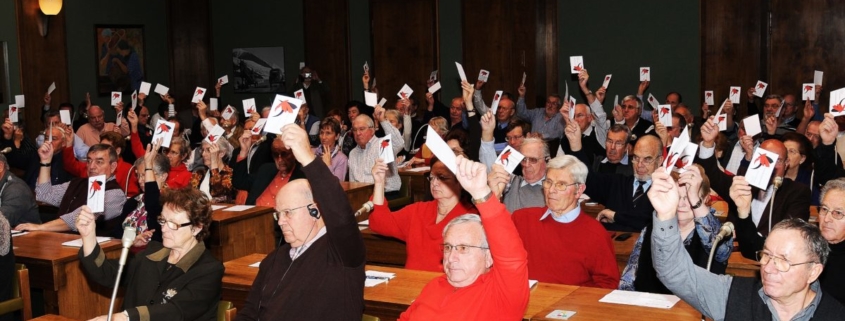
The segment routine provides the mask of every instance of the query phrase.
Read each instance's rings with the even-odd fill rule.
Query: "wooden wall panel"
[[[207,88],[211,93],[206,95],[204,99],[207,103],[212,94],[218,77],[211,74],[213,57],[213,50],[211,46],[210,11],[210,3],[205,0],[181,0],[177,1],[167,1],[168,32],[168,38],[170,53],[170,93],[176,100],[176,106],[178,110],[190,109],[192,95],[197,86]]]
[[[744,92],[749,86],[755,86],[757,79],[767,79],[767,71],[765,57],[765,32],[766,0],[738,1],[724,0],[701,1],[701,78],[702,90],[714,90],[717,104],[727,98],[730,86],[741,86],[743,90],[740,114],[744,116],[744,102],[747,97]]]
[[[371,0],[370,5],[372,28],[372,49],[373,61],[370,62],[371,76],[376,78],[379,96],[387,98],[389,106],[393,106],[397,98],[396,94],[406,82],[414,91],[414,96],[421,104],[425,99],[426,83],[431,72],[439,67],[439,50],[437,0]],[[351,78],[355,81],[360,81],[363,62],[353,62]],[[362,93],[353,93],[353,98],[363,101]],[[450,80],[443,80],[442,86],[455,86]],[[444,103],[448,104],[447,100],[452,97],[443,97]]]
[[[546,87],[537,71],[541,65],[537,63],[542,54],[536,51],[544,46],[538,45],[538,34],[544,34],[536,27],[539,23],[538,5],[536,1],[526,0],[508,1],[464,0],[462,9],[463,23],[463,64],[469,81],[475,83],[480,69],[490,70],[490,77],[483,89],[483,96],[486,101],[490,102],[495,91],[502,90],[516,95],[524,71],[528,74],[526,85],[527,90],[526,103],[530,106],[536,106],[537,102],[543,103],[546,93]]]
[[[536,62],[535,71],[536,77],[532,77],[537,81],[537,94],[533,97],[535,100],[535,106],[540,106],[548,95],[558,91],[559,79],[557,74],[558,66],[558,22],[557,17],[558,9],[556,0],[543,0],[537,2],[536,13],[536,46],[535,56]],[[576,92],[570,92],[570,95],[577,96]],[[565,93],[558,93],[562,96]]]
[[[348,0],[327,0],[323,1],[303,1],[304,9],[304,31],[306,64],[317,71],[323,83],[328,85],[330,92],[330,102],[324,106],[324,110],[312,110],[321,119],[329,109],[342,108],[346,102],[351,99],[350,93],[351,87],[350,79],[354,80],[359,78],[362,71],[359,67],[353,68],[354,72],[350,75],[349,11]],[[356,62],[353,66],[364,65]]]
[[[780,94],[795,94],[800,101],[802,83],[812,83],[814,70],[825,71],[823,84],[825,89],[820,97],[823,106],[822,110],[827,110],[830,91],[845,87],[845,75],[841,71],[845,63],[845,30],[840,22],[845,21],[845,2],[839,1],[811,0],[804,1],[772,0],[772,39],[770,92]]]
[[[43,98],[49,85],[55,81],[58,87],[52,94],[52,105],[55,110],[61,102],[70,101],[68,67],[64,10],[55,16],[49,18],[47,37],[41,37],[38,25],[42,15],[39,5],[38,0],[17,0],[16,3],[21,79],[9,79],[13,82],[20,81],[22,93],[10,93],[13,101],[13,95],[21,94],[25,95],[26,107],[23,114],[29,136],[34,138],[43,127],[40,117]]]

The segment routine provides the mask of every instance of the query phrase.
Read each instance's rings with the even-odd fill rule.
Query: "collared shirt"
[[[541,216],[540,221],[544,220],[547,217],[551,216],[556,222],[563,223],[570,223],[576,219],[579,215],[581,211],[580,204],[573,209],[559,216],[555,215],[551,209],[547,209],[543,216]]]
[[[522,118],[528,121],[532,124],[532,132],[542,134],[544,139],[548,139],[562,137],[565,125],[563,121],[560,113],[556,113],[551,117],[546,117],[545,107],[539,107],[532,110],[528,110],[524,98],[520,97],[517,101],[516,106],[517,115]]]
[[[763,215],[764,215],[766,206],[769,205],[769,201],[772,196],[774,192],[773,186],[770,185],[765,192],[757,195],[752,195],[751,206],[751,216],[755,226],[758,225]]]
[[[652,181],[653,180],[649,179],[647,180],[646,180],[643,186],[643,191],[647,191],[650,187],[652,183]],[[640,180],[634,179],[633,183],[634,191],[632,194],[632,197],[636,192],[636,191],[640,184],[639,181]]]
[[[56,207],[60,206],[69,186],[70,181],[59,185],[54,185],[50,182],[36,184],[35,192],[36,200]],[[121,215],[126,198],[124,192],[120,189],[107,189],[104,193],[104,214],[106,221]],[[60,213],[60,218],[64,221],[71,231],[77,232],[75,221],[82,207],[79,207],[68,213]],[[106,181],[114,180],[116,178],[112,175]]]
[[[620,164],[624,165],[628,165],[629,161],[629,158],[627,152],[620,161]],[[606,157],[600,162],[603,163],[608,163],[609,161],[610,160]]]
[[[295,248],[292,247],[289,251],[289,254],[292,260],[294,260],[298,257],[302,255],[312,244],[326,234],[327,230],[324,225],[318,232],[313,239],[305,243],[299,247]]]
[[[349,181],[370,183],[374,182],[371,171],[376,159],[379,157],[378,137],[373,136],[363,149],[358,145],[348,154],[349,174]],[[385,192],[398,191],[401,187],[401,180],[398,173],[397,164],[394,162],[388,165],[388,170],[386,177]],[[401,133],[386,120],[380,123],[386,134],[392,135],[392,144],[394,156],[402,150],[404,143]]]
[[[520,183],[520,187],[529,186],[533,186],[542,185],[544,181],[546,178],[545,174],[541,179],[536,182],[532,183],[528,183],[528,182],[524,180],[524,176],[522,182]]]
[[[793,317],[790,321],[802,321],[811,320],[820,301],[823,294],[820,288],[820,282],[817,280],[810,284],[810,289],[816,294],[812,301],[804,308],[795,315]],[[773,321],[778,321],[779,319],[777,311],[772,303],[772,299],[766,295],[762,287],[758,290],[758,294],[771,312]]]

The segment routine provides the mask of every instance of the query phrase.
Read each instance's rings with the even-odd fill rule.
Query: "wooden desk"
[[[613,290],[608,289],[580,287],[574,291],[533,316],[530,320],[556,320],[544,317],[554,310],[566,310],[577,312],[570,320],[577,321],[586,321],[591,320],[602,321],[617,318],[628,320],[656,321],[663,320],[669,321],[686,320],[700,320],[701,314],[682,300],[669,309],[651,308],[627,305],[604,303],[598,301]]]
[[[69,318],[83,320],[106,314],[112,291],[112,287],[104,287],[92,281],[87,280],[78,261],[78,248],[61,246],[63,242],[79,239],[80,235],[49,232],[41,232],[35,231],[22,236],[13,237],[14,249],[17,263],[25,264],[29,270],[31,287],[44,290],[45,312],[49,314],[58,314]],[[118,239],[99,244],[107,258],[119,258],[121,245]],[[119,293],[118,298],[123,297]],[[116,306],[121,304],[117,301]]]
[[[389,266],[403,268],[406,262],[406,245],[403,241],[393,238],[380,235],[367,228],[361,230],[366,249],[367,257],[367,264],[376,265]]]
[[[257,206],[244,211],[227,211],[220,209],[213,212],[212,216],[211,233],[207,243],[212,254],[219,260],[223,262],[254,253],[269,253],[275,249],[273,228],[275,223],[272,216],[273,208]]]
[[[433,199],[430,190],[429,181],[425,178],[425,174],[430,171],[409,171],[405,169],[399,170],[399,175],[403,177],[408,177],[410,184],[411,195],[413,196],[414,202],[428,201]]]
[[[47,314],[30,320],[35,321],[78,321],[75,319],[73,319],[65,317],[58,315],[51,314]]]
[[[357,211],[363,204],[369,200],[373,193],[374,185],[370,183],[352,182],[345,181],[340,183],[346,193],[348,201],[353,211]],[[359,222],[368,219],[369,212],[368,214],[363,214],[357,218]]]

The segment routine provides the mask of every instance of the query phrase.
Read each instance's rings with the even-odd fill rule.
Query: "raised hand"
[[[220,152],[220,148],[218,144],[217,143],[213,143],[209,145],[209,150],[208,152],[211,158],[211,169],[218,169],[220,168],[220,164],[222,161],[222,156]]]
[[[242,133],[238,140],[240,146],[239,157],[246,158],[248,155],[252,145],[251,130],[245,129]]]
[[[744,176],[734,176],[732,184],[729,191],[729,195],[734,202],[737,208],[739,219],[745,219],[750,215],[751,207],[752,189]]]
[[[304,129],[295,124],[289,124],[282,127],[281,132],[282,130],[281,138],[284,143],[286,148],[291,150],[297,160],[302,166],[306,166],[312,162],[316,157],[310,146],[309,136]]]
[[[701,137],[705,147],[711,147],[715,146],[715,140],[719,133],[718,125],[714,124],[713,117],[711,117],[701,126]]]
[[[606,97],[606,93],[607,89],[603,86],[598,89],[597,89],[595,93],[594,93],[596,97],[599,101],[599,103],[603,103]]]
[[[374,180],[374,184],[378,184],[380,186],[384,186],[386,177],[386,173],[388,169],[388,165],[384,163],[384,162],[381,158],[377,158],[372,169],[372,175]]]
[[[485,84],[485,82],[480,80],[478,80],[475,84],[475,88],[476,90],[480,90]]]
[[[38,154],[41,162],[44,163],[50,163],[52,159],[53,153],[54,152],[52,144],[46,143],[41,145],[38,150]]]
[[[518,88],[518,93],[519,97],[524,98],[526,93],[526,88],[524,84],[521,84]]]
[[[776,132],[778,124],[777,117],[774,115],[768,115],[765,120],[765,124],[767,131],[768,135],[774,135]]]
[[[137,130],[138,119],[137,115],[133,110],[129,110],[126,116],[126,117],[130,124],[132,128],[133,132]]]
[[[510,179],[510,175],[502,165],[497,163],[492,165],[492,171],[488,175],[488,186],[498,198],[501,198],[503,191]]]
[[[466,159],[464,156],[457,156],[456,163],[456,176],[462,187],[471,195],[473,199],[480,199],[490,194],[492,190],[490,188],[487,184],[487,178],[486,165]]]
[[[492,110],[488,110],[485,114],[481,116],[480,124],[482,131],[482,141],[491,141],[493,138],[496,122],[495,118],[492,113]]]
[[[815,113],[815,109],[813,108],[812,103],[811,101],[807,100],[806,102],[805,100],[805,105],[803,111],[803,119],[810,120],[814,117]]]
[[[163,138],[159,138],[153,143],[147,145],[146,152],[144,156],[144,160],[145,168],[153,168],[155,158],[158,154],[159,149],[161,145]],[[215,143],[211,145],[216,145]]]
[[[565,128],[565,135],[570,144],[570,149],[574,152],[580,151],[582,147],[582,136],[580,127],[578,123],[574,121],[569,121]]]
[[[77,229],[83,240],[90,236],[94,235],[96,226],[95,215],[87,205],[83,205],[80,210],[76,218],[75,225]]]
[[[647,194],[657,214],[658,219],[665,221],[669,219],[676,219],[678,203],[680,198],[678,186],[670,175],[666,173],[665,168],[661,166],[652,173],[652,184]]]
[[[327,146],[322,146],[322,152],[323,150],[322,157],[321,157],[324,163],[328,166],[332,166],[332,160],[331,151],[329,147]]]
[[[580,85],[582,89],[587,89],[587,84],[589,79],[589,75],[586,69],[581,69],[578,74],[578,78],[579,84]]]
[[[836,140],[838,133],[838,127],[836,123],[832,114],[826,113],[822,122],[819,127],[819,135],[823,144],[826,145],[832,145]]]
[[[641,81],[638,87],[638,95],[642,96],[646,90],[647,90],[650,85],[650,81]]]
[[[740,145],[743,150],[745,154],[745,159],[749,161],[751,161],[752,155],[753,157],[754,146],[754,142],[751,136],[746,135],[739,138]]]

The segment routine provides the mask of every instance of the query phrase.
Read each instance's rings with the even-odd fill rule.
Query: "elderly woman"
[[[431,161],[433,154],[428,147],[424,144],[409,162],[410,165],[424,164],[426,166],[430,166]],[[450,129],[448,122],[445,118],[439,116],[433,118],[429,121],[428,125],[432,128],[437,132],[439,136],[445,140],[445,138]]]
[[[126,216],[122,227],[132,227],[136,229],[137,234],[132,251],[142,251],[150,240],[162,242],[161,226],[155,220],[161,213],[160,193],[165,188],[170,166],[167,158],[163,155],[154,152],[160,145],[149,145],[143,158],[136,160],[135,165],[138,180],[142,193],[132,198],[127,199],[123,211]]]
[[[191,178],[191,187],[199,189],[208,195],[214,203],[227,203],[233,201],[232,174],[233,172],[227,161],[231,157],[232,149],[227,140],[219,139],[215,142],[210,144],[207,140],[203,140],[201,153],[203,166],[194,169]],[[209,180],[206,187],[205,180]]]
[[[162,227],[162,242],[151,241],[145,250],[130,259],[126,266],[121,282],[126,290],[121,311],[112,316],[112,320],[217,320],[217,306],[220,299],[224,267],[205,247],[203,241],[210,233],[211,215],[210,201],[195,189],[178,189],[168,191],[161,196],[162,211],[157,220]],[[75,224],[82,238],[83,245],[79,253],[80,261],[87,277],[103,286],[112,287],[118,268],[118,259],[107,259],[97,242],[95,232],[95,215],[84,205]],[[105,314],[95,320],[107,320]]]
[[[783,143],[787,150],[787,168],[784,177],[804,184],[810,188],[812,194],[811,205],[819,205],[820,193],[821,187],[820,183],[815,175],[814,168],[815,159],[812,144],[804,135],[792,132],[787,132],[782,137]]]
[[[374,192],[372,201],[375,205],[374,209],[369,218],[370,229],[379,234],[396,238],[405,241],[407,245],[407,258],[405,268],[438,272],[443,270],[442,262],[443,254],[441,247],[443,243],[442,232],[447,223],[456,217],[469,213],[479,213],[469,200],[455,176],[442,162],[435,158],[432,161],[431,171],[426,178],[430,181],[430,190],[434,200],[425,202],[417,202],[409,205],[395,212],[391,212],[384,199],[385,175],[388,167],[381,159],[377,159],[372,171],[374,182]]]
[[[706,269],[711,247],[717,246],[710,271],[719,274],[724,274],[733,246],[732,236],[718,244],[713,243],[721,227],[720,221],[713,215],[713,211],[707,204],[709,200],[710,183],[701,165],[695,164],[682,174],[672,173],[673,178],[679,183],[680,200],[677,211],[678,227],[686,250],[692,259],[694,264]],[[624,290],[655,293],[672,294],[658,278],[652,263],[651,232],[649,223],[642,231],[632,251],[627,265],[623,272],[619,285],[619,289]]]
[[[344,181],[347,173],[347,164],[348,158],[340,149],[338,142],[341,129],[340,123],[332,117],[325,117],[319,124],[319,135],[320,145],[314,148],[315,155],[322,160],[330,169],[333,175],[337,177],[339,181]]]
[[[176,189],[190,186],[191,180],[191,173],[184,162],[187,158],[190,151],[188,142],[187,142],[181,137],[174,136],[171,141],[169,148],[163,148],[164,154],[169,162],[170,168],[166,182],[167,186],[170,188]],[[145,153],[137,156],[141,158],[145,157]]]
[[[254,180],[250,185],[250,189],[245,204],[273,207],[275,206],[276,195],[280,189],[286,185],[289,181],[305,177],[291,151],[285,147],[285,146],[280,136],[272,141],[271,152],[273,163],[268,163],[264,164],[259,168]]]

